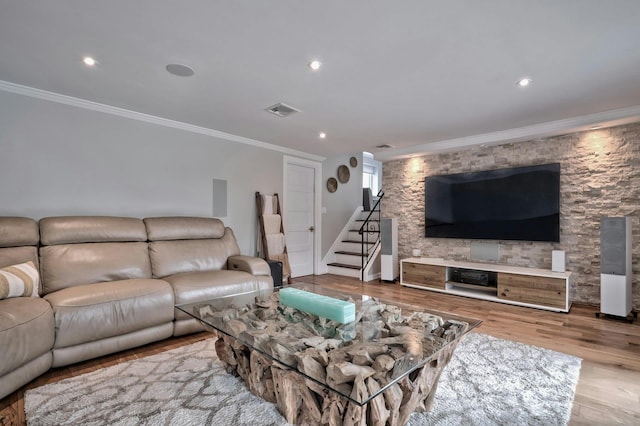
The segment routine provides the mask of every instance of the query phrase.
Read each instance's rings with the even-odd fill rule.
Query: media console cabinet
[[[561,273],[548,270],[500,265],[466,262],[429,258],[410,258],[400,261],[400,284],[404,286],[498,302],[559,312],[569,312],[571,304],[569,298],[570,272]],[[476,273],[495,273],[496,279],[495,285],[480,285],[453,281],[454,270],[467,270]]]

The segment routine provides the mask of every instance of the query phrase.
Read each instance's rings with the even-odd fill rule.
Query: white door
[[[291,267],[291,277],[310,275],[314,274],[314,244],[315,222],[314,198],[315,169],[307,166],[288,163],[287,168],[287,181],[285,215],[285,230],[287,250]]]

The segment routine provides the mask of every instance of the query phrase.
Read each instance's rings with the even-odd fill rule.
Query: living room
[[[327,283],[321,260],[361,202],[361,178],[365,150],[382,162],[383,216],[398,218],[398,259],[408,259],[416,248],[426,257],[468,262],[472,240],[424,237],[424,178],[430,176],[560,162],[560,242],[500,241],[498,264],[551,270],[552,250],[564,251],[571,282],[569,297],[576,307],[569,315],[545,312],[541,323],[576,323],[594,328],[581,344],[606,346],[608,329],[621,339],[627,357],[639,352],[638,323],[591,318],[600,306],[600,218],[631,216],[633,242],[632,307],[640,308],[640,247],[637,243],[640,226],[640,82],[636,71],[640,58],[633,42],[640,37],[635,23],[640,13],[637,3],[623,1],[615,8],[595,2],[566,1],[559,5],[446,5],[409,3],[406,10],[381,4],[274,5],[193,5],[196,11],[164,3],[84,5],[66,1],[0,5],[0,192],[3,201],[0,215],[33,218],[74,215],[220,217],[234,232],[241,254],[260,254],[254,192],[282,194],[286,209],[288,164],[310,164],[314,170],[315,191],[312,281]],[[456,309],[468,299],[419,291],[398,294]],[[358,160],[349,180],[330,193],[325,184],[352,156]],[[529,309],[482,303],[466,310],[501,312],[512,318]],[[289,117],[274,116],[263,110],[281,101],[297,110]],[[213,214],[220,211],[212,181],[224,182],[224,214]],[[188,65],[192,77],[168,73],[168,64]],[[563,341],[547,342],[537,336],[528,342],[560,351]],[[625,365],[616,374],[634,377],[634,366]],[[597,387],[597,378],[589,383],[600,393],[623,391]],[[322,63],[318,71],[307,67],[317,55]],[[335,276],[337,286],[361,285]],[[529,87],[519,87],[517,80],[531,75]],[[93,67],[82,62],[87,56],[95,57]],[[637,409],[623,419],[639,419]],[[640,389],[629,390],[637,402]],[[458,33],[443,32],[452,24]],[[391,285],[381,284],[387,296]],[[293,273],[297,281],[307,274]]]

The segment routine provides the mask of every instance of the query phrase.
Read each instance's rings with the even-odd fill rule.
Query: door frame
[[[322,163],[316,161],[285,155],[283,157],[283,192],[282,196],[283,204],[282,210],[283,220],[283,224],[287,223],[286,215],[288,210],[288,165],[295,165],[312,168],[314,169],[314,204],[313,209],[314,223],[313,225],[315,229],[313,233],[313,274],[318,276],[319,267],[321,260],[321,203],[322,189],[321,185],[322,179]]]

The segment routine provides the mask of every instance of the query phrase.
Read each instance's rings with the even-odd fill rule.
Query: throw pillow
[[[0,269],[0,300],[15,297],[39,297],[38,293],[39,289],[40,279],[38,271],[32,261],[24,263],[10,266]]]

